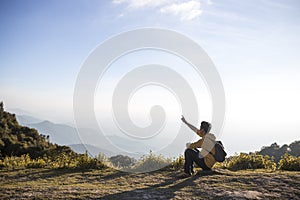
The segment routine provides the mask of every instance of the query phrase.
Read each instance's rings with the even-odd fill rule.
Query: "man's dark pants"
[[[203,157],[199,157],[201,156],[199,150],[197,149],[186,149],[184,154],[185,158],[184,168],[184,172],[188,174],[192,174],[194,173],[193,168],[193,164],[194,162],[200,167],[204,170],[211,170],[211,169],[207,167],[204,161],[204,159]]]

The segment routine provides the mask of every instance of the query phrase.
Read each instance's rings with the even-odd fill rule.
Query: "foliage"
[[[117,156],[113,156],[109,158],[109,161],[115,166],[119,168],[128,168],[134,165],[136,161],[135,160],[135,159],[128,156],[120,155],[115,155]]]
[[[289,151],[288,151],[290,155],[297,157],[299,157],[300,155],[300,141],[296,141],[294,142],[289,145]]]
[[[281,170],[298,171],[300,171],[300,158],[299,156],[297,157],[291,155],[285,154],[286,155],[282,156],[281,160],[279,162],[279,167],[277,167]]]
[[[289,145],[285,144],[282,146],[281,147],[276,143],[271,144],[270,146],[262,147],[261,151],[257,152],[262,155],[267,155],[271,157],[274,157],[275,162],[278,163],[281,158],[284,154],[289,153],[289,154],[298,157],[296,156],[300,156],[300,141],[295,141]]]
[[[216,162],[213,167],[215,169],[226,169],[226,165],[227,161],[226,159],[225,162]]]
[[[271,160],[269,156],[264,156],[259,154],[253,153],[248,154],[244,153],[240,153],[238,156],[234,156],[230,158],[227,159],[225,163],[226,168],[232,170],[236,170],[255,169],[261,169],[276,170],[276,163],[272,160]]]
[[[107,167],[113,168],[117,168],[117,169],[119,168],[115,166],[110,162],[109,157],[108,157],[103,153],[100,152],[97,157],[97,160],[101,163]]]
[[[140,159],[137,162],[132,168],[132,171],[137,172],[143,172],[154,171],[165,167],[171,164],[171,159],[165,158],[164,156],[160,155],[155,155],[151,150],[149,154],[149,155],[144,156]]]
[[[183,155],[180,155],[180,156],[174,159],[173,160],[171,166],[174,170],[182,169],[184,165],[185,160]]]
[[[3,102],[0,102],[0,156],[4,157],[9,156],[19,156],[27,154],[32,158],[37,158],[45,156],[43,155],[52,156],[56,156],[64,152],[69,154],[76,154],[68,147],[64,146],[60,146],[56,144],[49,143],[45,135],[41,135],[34,129],[19,125],[14,114],[4,111]]]
[[[64,153],[63,153],[58,156],[54,158],[55,157],[47,157],[32,159],[28,154],[24,155],[19,156],[21,157],[16,156],[6,157],[5,158],[0,160],[0,168],[9,169],[13,169],[36,168],[68,168],[91,169],[97,169],[104,168],[105,166],[95,158],[91,158],[84,154],[68,155]]]

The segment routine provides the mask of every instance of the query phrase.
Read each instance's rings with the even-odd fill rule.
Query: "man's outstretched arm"
[[[196,127],[189,123],[185,120],[184,116],[183,115],[181,119],[183,122],[184,123],[192,130],[196,133],[199,134],[197,133],[198,129]]]

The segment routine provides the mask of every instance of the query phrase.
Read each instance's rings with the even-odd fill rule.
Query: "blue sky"
[[[31,1],[1,0],[0,5],[0,97],[8,108],[20,108],[30,111],[38,116],[58,122],[72,122],[72,106],[74,85],[81,66],[85,59],[94,48],[106,39],[121,32],[144,27],[155,27],[175,30],[188,36],[199,43],[213,60],[223,81],[226,95],[227,112],[222,138],[230,147],[231,152],[255,150],[259,147],[276,141],[281,144],[291,142],[299,138],[300,128],[300,108],[299,104],[300,100],[300,22],[300,2],[296,0],[246,0],[238,1],[229,0],[225,1],[217,0],[184,0],[180,1],[160,0],[147,0],[83,1],[75,0]]]

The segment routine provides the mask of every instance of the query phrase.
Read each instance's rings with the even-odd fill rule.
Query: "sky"
[[[198,43],[207,53],[214,63],[222,80],[226,97],[226,117],[222,132],[218,135],[230,153],[260,150],[261,146],[269,145],[275,142],[279,144],[289,143],[299,139],[300,129],[300,37],[300,2],[296,0],[225,0],[127,0],[101,1],[57,0],[49,1],[27,0],[0,0],[0,98],[8,109],[18,108],[28,111],[38,117],[60,123],[73,123],[73,94],[77,76],[85,60],[94,49],[105,40],[117,34],[139,28],[152,27],[172,30],[184,34]],[[196,94],[199,104],[203,106],[201,119],[209,119],[211,112],[209,99],[202,81],[195,78],[192,71],[181,72],[190,82]],[[150,102],[142,98],[143,92],[136,95],[135,103],[130,104],[130,109],[139,111],[131,113],[133,120],[139,119],[141,114],[146,112],[142,106],[149,107]],[[135,63],[150,62],[147,55],[160,56],[150,52],[143,52],[132,57]],[[108,80],[117,80],[120,75],[119,68],[123,63],[116,66],[116,70],[107,73]],[[170,112],[176,102],[170,94],[165,93],[165,99],[169,98],[171,103],[161,102]],[[148,89],[155,95],[161,94],[161,89],[154,87]],[[174,120],[181,111],[174,107],[174,114],[169,116]],[[144,115],[138,123],[147,124],[150,120]],[[104,98],[98,90],[95,98]],[[162,62],[169,60],[166,54]],[[189,113],[185,113],[187,120]],[[176,69],[180,71],[180,65]]]

